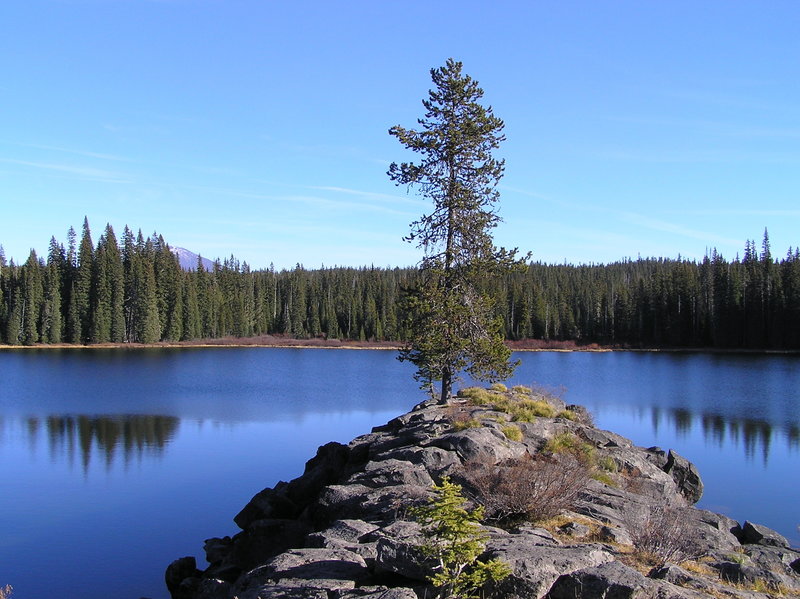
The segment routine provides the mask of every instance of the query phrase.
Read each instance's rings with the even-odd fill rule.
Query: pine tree
[[[5,253],[2,245],[0,243],[0,343],[2,343],[5,339],[7,324],[7,306],[6,299],[7,295],[5,290],[7,286],[6,277],[6,262]]]
[[[124,279],[121,258],[112,227],[109,223],[99,240],[94,263],[94,270],[90,338],[93,343],[105,343],[111,341],[120,342],[124,337],[123,297],[124,291]]]
[[[492,153],[504,139],[502,121],[480,103],[483,91],[474,80],[462,73],[462,64],[449,58],[445,66],[430,71],[435,87],[423,102],[426,112],[419,131],[396,126],[388,131],[405,147],[422,155],[419,163],[391,164],[388,175],[397,185],[417,186],[421,194],[433,201],[433,211],[412,223],[408,240],[425,252],[420,264],[421,282],[409,295],[408,310],[411,316],[409,345],[401,351],[400,359],[412,361],[417,367],[416,379],[432,393],[434,381],[441,381],[441,402],[447,402],[454,381],[463,369],[479,380],[496,381],[509,377],[515,367],[509,361],[510,351],[503,343],[502,320],[495,318],[493,300],[479,288],[484,280],[499,274],[516,263],[515,251],[494,248],[490,232],[500,221],[495,206],[500,196],[496,186],[504,171],[504,161],[493,159]]]
[[[23,303],[21,316],[22,320],[22,342],[27,345],[31,345],[40,341],[41,321],[44,301],[43,270],[35,251],[31,250],[29,257],[22,268]]]
[[[17,345],[21,342],[22,330],[22,325],[23,303],[21,291],[18,287],[11,295],[9,311],[5,334],[6,342],[10,345]]]
[[[463,496],[461,487],[445,477],[440,485],[433,485],[434,496],[427,505],[412,509],[412,514],[422,525],[425,542],[419,546],[420,551],[434,563],[433,572],[427,579],[439,589],[438,598],[443,599],[467,599],[481,597],[477,592],[490,581],[501,581],[512,573],[510,566],[501,560],[495,559],[485,562],[478,559],[485,549],[485,544],[488,534],[481,529],[479,523],[483,517],[483,506],[470,511],[466,509],[467,499]]]
[[[123,341],[128,342],[134,341],[138,324],[136,307],[137,303],[137,292],[135,286],[134,265],[136,258],[137,246],[136,241],[132,232],[126,224],[123,232],[121,257],[123,270],[123,310],[124,328]]]
[[[50,242],[45,280],[45,303],[42,318],[42,341],[46,343],[61,343],[63,334],[62,299],[63,278],[66,265],[66,258],[63,247],[52,237]]]
[[[183,320],[184,322],[182,340],[200,339],[202,335],[202,323],[199,306],[196,278],[190,274],[183,275],[183,289],[182,293],[183,303]]]
[[[75,275],[75,284],[73,296],[77,317],[77,322],[73,323],[73,327],[71,342],[82,343],[88,341],[91,324],[91,317],[90,310],[92,298],[92,285],[94,265],[94,251],[88,219],[84,217],[83,230],[77,256],[77,267]]]

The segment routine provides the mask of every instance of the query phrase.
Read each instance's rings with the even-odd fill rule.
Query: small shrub
[[[464,479],[474,491],[476,501],[485,506],[487,519],[499,522],[512,522],[516,520],[538,521],[553,517],[562,511],[571,508],[579,493],[585,488],[588,478],[588,468],[571,455],[559,456],[527,455],[523,458],[511,459],[496,465],[477,460],[465,463],[463,470]]]
[[[492,384],[491,383],[490,390],[493,391],[503,393],[507,393],[508,389],[506,385],[502,383],[497,382]]]
[[[470,511],[465,508],[466,500],[461,492],[462,488],[445,477],[440,485],[433,486],[434,496],[427,505],[413,509],[411,514],[422,524],[425,543],[419,546],[420,551],[435,562],[434,572],[427,579],[440,590],[439,597],[464,599],[478,596],[474,594],[488,582],[501,580],[511,573],[510,567],[500,560],[481,561],[477,558],[485,549],[486,533],[479,528],[479,523],[483,516],[482,506]]]
[[[512,387],[512,392],[519,395],[525,395],[530,396],[532,392],[531,388],[523,385],[516,385]]]
[[[686,560],[700,557],[700,551],[689,541],[692,525],[678,510],[661,506],[657,506],[652,508],[643,520],[628,522],[626,527],[630,534],[635,548],[640,559],[656,566],[662,566],[668,563],[679,563]]]
[[[523,437],[523,434],[521,430],[517,425],[510,424],[502,427],[501,430],[505,436],[509,439],[513,441],[522,441]]]

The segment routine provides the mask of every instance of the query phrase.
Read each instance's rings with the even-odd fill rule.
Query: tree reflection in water
[[[120,454],[126,465],[136,458],[140,458],[145,455],[157,455],[162,453],[177,432],[180,420],[173,416],[151,415],[115,415],[111,416],[63,415],[52,415],[45,418],[30,417],[25,421],[29,445],[36,446],[38,434],[42,427],[46,427],[50,456],[53,461],[64,457],[73,465],[78,458],[85,472],[88,470],[93,454],[101,456],[109,469]]]

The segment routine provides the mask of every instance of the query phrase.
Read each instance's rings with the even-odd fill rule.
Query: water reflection
[[[788,451],[800,450],[800,425],[787,423],[784,427],[774,427],[770,422],[760,419],[738,418],[706,413],[697,415],[684,408],[674,408],[666,410],[653,406],[650,411],[650,422],[655,434],[664,426],[671,427],[678,438],[690,438],[698,423],[704,442],[722,449],[729,445],[735,448],[741,447],[747,460],[752,460],[758,455],[765,466],[768,462],[773,443],[776,437],[784,437]]]
[[[144,456],[162,457],[167,447],[178,431],[181,418],[164,415],[115,415],[99,416],[77,415],[51,415],[46,417],[27,417],[22,424],[25,438],[31,453],[35,452],[41,434],[46,434],[49,453],[53,462],[64,459],[70,464],[79,462],[86,472],[93,458],[99,456],[109,470],[120,456],[125,465]],[[776,436],[785,440],[788,451],[800,451],[800,424],[788,424],[783,427],[775,427],[766,420],[728,417],[717,414],[695,414],[684,408],[670,408],[638,406],[628,411],[639,420],[649,420],[654,434],[663,429],[672,430],[678,438],[690,438],[693,434],[700,435],[705,443],[721,449],[742,449],[746,459],[753,460],[758,456],[766,467]]]
[[[46,430],[49,454],[53,462],[64,459],[70,464],[74,464],[77,458],[86,473],[94,456],[99,456],[109,470],[120,455],[125,465],[144,456],[161,456],[169,443],[175,437],[181,420],[175,416],[152,415],[114,415],[108,416],[68,415],[51,415],[44,418],[36,417],[26,417],[24,429],[32,452],[38,444],[40,432]]]

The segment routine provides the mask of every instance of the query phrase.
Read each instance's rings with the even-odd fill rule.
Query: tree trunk
[[[441,393],[439,403],[444,405],[447,404],[451,393],[452,385],[452,374],[450,368],[445,367],[442,372]]]

